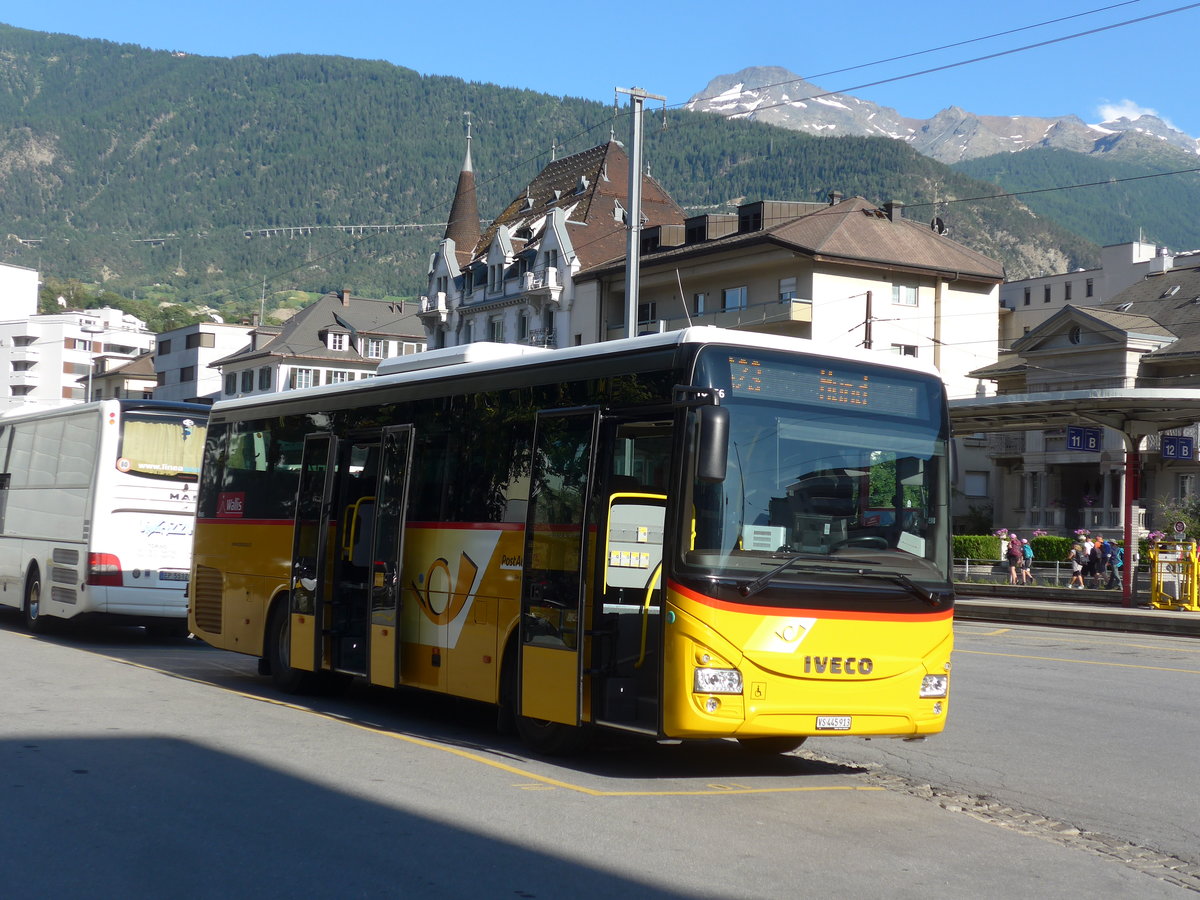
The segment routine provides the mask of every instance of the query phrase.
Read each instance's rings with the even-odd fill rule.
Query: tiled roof
[[[990,282],[1003,280],[1004,272],[1000,263],[935,232],[926,226],[903,218],[893,220],[866,200],[856,197],[749,232],[740,232],[711,240],[667,249],[643,256],[643,266],[767,242],[779,244],[818,259],[912,271],[930,271]],[[597,267],[595,274],[624,262],[610,259]]]
[[[1095,308],[1096,313],[1135,315],[1152,321],[1159,326],[1162,332],[1142,332],[1175,335],[1177,340],[1146,355],[1144,359],[1148,362],[1200,355],[1200,265],[1172,269],[1164,273],[1147,277]]]
[[[317,360],[365,361],[365,357],[353,346],[341,351],[330,350],[319,335],[328,329],[356,332],[363,336],[424,342],[424,330],[417,315],[418,305],[349,296],[349,304],[343,303],[343,292],[330,292],[297,313],[279,328],[279,333],[257,349],[247,347],[209,365],[216,366],[253,359],[281,356]]]
[[[610,142],[562,159],[550,162],[486,229],[477,248],[476,258],[484,254],[500,226],[507,226],[514,239],[514,249],[519,250],[522,243],[537,238],[552,208],[564,209],[571,239],[583,268],[625,254],[626,227],[614,214],[617,205],[628,210],[629,159],[620,144]],[[653,177],[643,176],[642,212],[647,226],[683,223],[685,214]]]

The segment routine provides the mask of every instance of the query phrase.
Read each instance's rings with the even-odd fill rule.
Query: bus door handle
[[[646,648],[649,612],[652,596],[662,568],[661,559],[653,571],[646,587],[646,591],[641,614],[642,618],[639,656],[634,666],[635,670],[642,667],[646,657]]]

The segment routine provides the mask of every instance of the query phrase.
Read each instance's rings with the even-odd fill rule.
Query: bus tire
[[[500,723],[510,722],[522,743],[538,754],[550,756],[564,756],[578,753],[587,746],[590,736],[586,728],[526,717],[517,713],[519,702],[517,691],[517,655],[515,641],[505,654],[502,675],[501,706]]]
[[[788,753],[797,749],[805,743],[808,737],[759,737],[757,738],[737,738],[738,742],[742,747],[755,753],[766,755],[780,755]]]
[[[273,605],[269,616],[266,637],[265,655],[270,666],[270,676],[275,686],[284,693],[297,694],[311,692],[317,685],[316,673],[295,669],[290,666],[290,617],[286,598]]]
[[[53,619],[41,611],[41,596],[42,592],[39,569],[34,565],[30,570],[26,581],[24,601],[22,606],[23,618],[26,628],[31,632],[37,634],[46,634],[53,630]]]

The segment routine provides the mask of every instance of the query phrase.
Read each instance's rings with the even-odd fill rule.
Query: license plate
[[[190,573],[185,571],[160,571],[159,576],[159,581],[169,581],[184,582],[189,581]]]
[[[816,730],[846,731],[851,729],[852,721],[852,716],[816,716]]]

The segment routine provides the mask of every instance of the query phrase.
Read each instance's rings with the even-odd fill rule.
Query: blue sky
[[[466,0],[447,6],[366,0],[353,4],[291,0],[178,2],[37,0],[0,11],[0,21],[14,26],[215,56],[320,53],[389,61],[418,71],[611,102],[614,87],[638,86],[680,105],[716,76],[754,65],[778,65],[807,77],[1108,7],[1100,12],[946,50],[812,79],[826,90],[842,90],[1183,7],[1180,12],[1059,43],[849,92],[915,117],[927,117],[950,104],[985,115],[1076,115],[1092,123],[1116,113],[1153,112],[1194,137],[1200,137],[1200,104],[1196,104],[1195,43],[1200,31],[1200,3],[1104,0],[1012,1],[1002,4],[904,4],[866,0],[852,4],[816,4],[763,0],[751,6],[661,0],[632,8],[532,0],[515,6]],[[513,18],[500,24],[491,18],[506,8]]]

